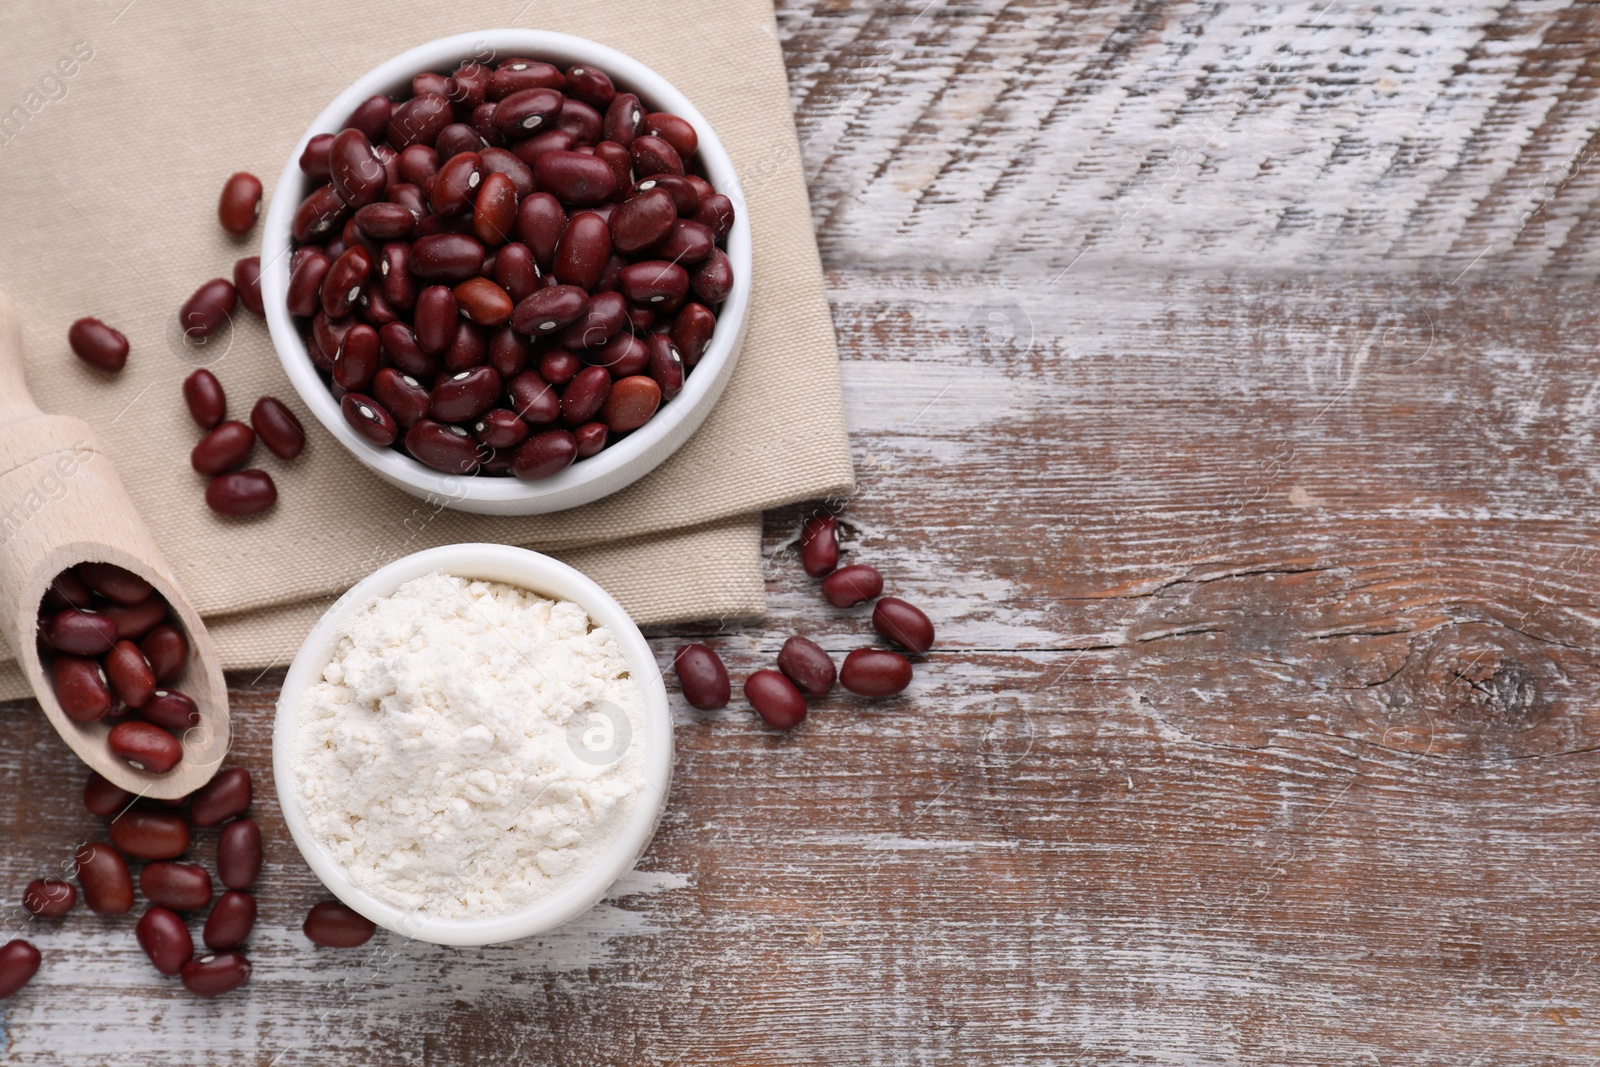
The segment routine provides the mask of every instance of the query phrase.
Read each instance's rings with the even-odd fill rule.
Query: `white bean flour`
[[[322,681],[309,689],[300,708],[295,751],[295,783],[307,827],[343,865],[354,883],[381,900],[435,917],[476,918],[505,914],[532,905],[594,865],[643,793],[643,696],[611,631],[593,625],[583,608],[503,584],[434,573],[410,581],[351,615]],[[602,767],[578,758],[569,742],[569,722],[590,720],[595,700],[609,701],[626,713],[633,737],[621,759]]]

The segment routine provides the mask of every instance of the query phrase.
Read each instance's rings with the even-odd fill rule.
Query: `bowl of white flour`
[[[343,595],[313,628],[290,666],[277,707],[273,741],[274,774],[281,807],[293,839],[315,874],[340,900],[380,925],[418,940],[453,946],[506,942],[548,930],[591,908],[646,849],[663,809],[672,771],[672,730],[664,684],[650,648],[618,603],[580,572],[539,553],[502,545],[464,543],[419,552],[383,567]]]

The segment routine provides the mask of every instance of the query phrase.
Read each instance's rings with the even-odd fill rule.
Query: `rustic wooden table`
[[[761,730],[744,708],[694,714],[674,691],[679,757],[669,813],[651,850],[614,899],[551,937],[483,951],[433,948],[382,935],[356,953],[312,949],[297,926],[320,890],[283,833],[270,792],[257,807],[270,841],[250,996],[200,1003],[155,981],[123,923],[83,916],[58,934],[46,990],[6,1005],[4,1044],[17,1063],[1098,1064],[1571,1064],[1600,1062],[1600,863],[1600,583],[1593,578],[1600,414],[1591,277],[1600,253],[1596,10],[1574,4],[1100,3],[782,0],[779,20],[839,335],[861,492],[843,506],[852,557],[872,561],[939,623],[941,644],[905,697],[873,706],[832,698],[790,737]],[[76,803],[81,770],[28,704],[13,704],[0,768],[15,791],[0,886],[20,886],[98,828]],[[839,654],[863,642],[863,613],[825,609],[793,559],[798,509],[768,518],[771,612],[761,622],[654,634],[662,665],[685,636],[713,636],[736,675],[766,664],[788,633],[805,630]],[[273,687],[236,690],[239,756],[266,767]]]

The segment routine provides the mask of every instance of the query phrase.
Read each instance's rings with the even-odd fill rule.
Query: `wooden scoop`
[[[19,319],[9,299],[0,293],[0,634],[11,647],[51,725],[86,764],[115,784],[134,793],[160,799],[180,798],[205,784],[218,769],[231,740],[227,693],[216,650],[197,612],[181,591],[90,426],[76,418],[42,413],[29,395],[24,376]],[[62,571],[88,560],[118,565],[146,579],[166,600],[189,642],[189,657],[179,675],[163,686],[183,691],[197,703],[202,721],[183,735],[184,758],[180,764],[162,776],[139,770],[113,755],[106,741],[113,719],[81,724],[63,713],[39,655],[36,632],[41,600],[53,579]]]

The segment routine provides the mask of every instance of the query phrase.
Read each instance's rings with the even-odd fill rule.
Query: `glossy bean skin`
[[[147,910],[136,925],[136,936],[138,943],[158,972],[170,976],[179,974],[193,956],[193,941],[185,923],[175,912],[156,903]]]
[[[593,419],[604,404],[611,388],[611,374],[603,367],[588,367],[578,373],[561,395],[561,412],[563,420],[572,426]]]
[[[385,135],[394,107],[391,101],[383,95],[375,95],[368,98],[358,105],[342,125],[340,130],[351,129],[360,130],[370,141],[377,141]]]
[[[115,694],[128,707],[141,708],[152,696],[157,684],[153,670],[135,643],[126,639],[118,641],[104,659],[103,668]]]
[[[387,140],[395,150],[401,151],[415,144],[433,145],[441,131],[453,121],[453,112],[449,100],[440,94],[426,93],[414,97],[393,108],[387,124]]]
[[[494,281],[505,290],[514,302],[519,302],[537,291],[541,283],[540,274],[532,253],[528,246],[518,241],[500,247],[495,260]]]
[[[243,517],[261,513],[271,508],[276,501],[277,495],[275,484],[266,472],[252,469],[227,473],[213,478],[207,487],[205,496],[207,505],[217,513],[233,517]]]
[[[487,365],[487,344],[484,328],[471,321],[463,314],[458,320],[453,338],[442,357],[444,369],[449,375]]]
[[[79,846],[75,855],[75,873],[83,893],[86,906],[96,914],[123,915],[132,909],[134,899],[132,878],[125,860],[111,845],[101,842]]]
[[[486,172],[504,175],[511,183],[516,196],[519,200],[533,193],[537,187],[531,168],[509,151],[496,147],[488,147],[479,152]]]
[[[324,279],[320,293],[320,308],[331,319],[338,319],[348,315],[355,306],[360,294],[372,271],[372,257],[365,248],[358,245],[346,249],[331,265]]]
[[[484,178],[483,163],[477,151],[470,150],[447,157],[434,180],[429,193],[429,204],[434,214],[447,216],[461,213],[471,205]]]
[[[100,369],[114,372],[119,371],[125,366],[129,349],[125,336],[95,318],[83,318],[75,321],[69,328],[68,339],[70,348],[82,361]]]
[[[160,624],[138,639],[139,648],[149,663],[158,683],[165,683],[178,676],[186,663],[188,655],[188,642],[182,631],[176,626],[169,624]]]
[[[253,819],[241,818],[224,826],[218,840],[216,869],[220,881],[229,889],[244,890],[249,888],[259,875],[262,859],[262,840],[259,826]]]
[[[524,371],[529,364],[532,346],[528,339],[514,331],[508,323],[490,331],[487,344],[486,364],[496,370],[504,380],[510,380]]]
[[[593,291],[599,283],[611,251],[609,227],[603,216],[591,211],[582,211],[572,217],[557,244],[554,259],[553,272],[560,282]]]
[[[349,213],[349,208],[339,196],[330,182],[312,191],[298,206],[291,224],[291,232],[295,241],[302,243],[313,240],[323,240],[336,233]]]
[[[927,615],[910,603],[896,597],[881,597],[874,607],[872,619],[873,626],[880,634],[911,652],[919,654],[927,653],[935,641],[935,629]]]
[[[308,913],[302,927],[305,936],[315,944],[326,947],[347,948],[356,947],[368,941],[376,931],[376,924],[339,901],[323,901],[313,906]]]
[[[541,271],[548,272],[553,268],[558,243],[568,224],[567,216],[559,201],[548,192],[537,192],[523,199],[519,207],[517,225],[517,236],[530,250]]]
[[[697,302],[686,303],[676,314],[670,332],[672,339],[687,367],[691,368],[697,364],[713,334],[716,321],[714,313],[704,305]]]
[[[181,969],[181,979],[186,990],[195,995],[207,998],[221,996],[238,988],[248,981],[252,968],[248,960],[240,953],[231,951],[206,955],[189,961]]]
[[[862,564],[854,564],[839,569],[828,575],[820,585],[824,598],[835,607],[848,608],[873,599],[881,594],[883,587],[883,577],[874,567]]]
[[[57,655],[49,665],[53,692],[62,711],[71,719],[78,722],[93,722],[105,717],[116,705],[109,682],[100,663],[96,659],[69,655]]]
[[[809,517],[802,526],[800,549],[801,560],[806,573],[813,578],[827,577],[838,565],[839,549],[837,538],[837,520],[831,513]]]
[[[379,159],[367,134],[356,128],[347,128],[336,135],[330,147],[330,180],[335,192],[346,205],[353,209],[358,209],[381,200],[387,186],[387,172]]]
[[[481,443],[496,449],[510,449],[520,445],[528,434],[528,425],[512,410],[505,408],[495,408],[484,413],[473,426],[474,437]]]
[[[405,204],[384,201],[366,205],[355,213],[354,222],[364,235],[373,240],[392,241],[407,237],[412,234],[419,220]]]
[[[649,260],[627,264],[620,272],[619,280],[621,292],[630,300],[642,305],[657,304],[681,299],[689,289],[690,275],[683,267],[666,260]]]
[[[254,447],[256,436],[251,427],[239,421],[229,420],[221,423],[202,437],[191,452],[191,465],[196,472],[208,476],[218,475],[242,463]]]
[[[430,355],[441,355],[455,338],[459,307],[451,289],[441,285],[432,285],[422,290],[417,299],[413,325],[415,341],[421,351]],[[410,373],[418,373],[409,367],[401,366]]]
[[[431,419],[422,419],[407,430],[404,439],[406,451],[425,466],[450,474],[470,474],[477,470],[482,461],[477,443],[461,428],[441,423]]]
[[[486,140],[468,123],[454,122],[444,128],[437,137],[434,146],[442,158],[447,159],[465,152],[474,152],[486,146]]]
[[[414,307],[417,296],[417,277],[409,270],[410,244],[392,242],[382,247],[379,263],[380,287],[392,306],[403,311],[410,311]]]
[[[262,183],[253,175],[246,172],[239,172],[230,176],[225,183],[220,195],[218,207],[218,218],[223,228],[232,235],[241,236],[249,232],[256,220],[263,189]]]
[[[912,665],[905,657],[890,651],[871,648],[859,648],[848,654],[839,673],[839,681],[847,690],[862,696],[877,698],[892,696],[904,690],[912,681]]]
[[[46,632],[46,638],[53,648],[73,655],[86,656],[102,655],[111,648],[117,638],[115,621],[99,612],[68,609],[51,616]]]
[[[154,691],[151,697],[141,709],[141,716],[150,723],[169,731],[180,732],[197,725],[200,720],[198,708],[193,699],[176,689],[161,688]]]
[[[189,819],[194,826],[204,828],[215,827],[247,810],[253,798],[252,778],[247,768],[237,766],[223,769],[204,786],[193,794],[190,800]]]
[[[180,309],[179,320],[186,338],[193,340],[206,338],[230,321],[236,305],[236,292],[231,282],[220,278],[215,278],[201,285]]]
[[[299,260],[292,269],[286,299],[286,306],[291,314],[308,317],[317,313],[321,306],[321,289],[332,263],[328,257],[320,253],[313,253]]]
[[[456,285],[452,291],[458,305],[459,313],[472,322],[485,327],[499,326],[511,320],[514,309],[514,302],[509,294],[492,280],[484,277],[474,277]]]
[[[506,242],[515,231],[518,209],[516,188],[511,179],[502,173],[488,173],[473,203],[473,229],[477,238],[487,246],[496,247]]]
[[[293,460],[304,450],[306,439],[302,423],[283,402],[272,396],[263,396],[258,399],[251,412],[251,426],[264,445],[275,455],[284,460]]]
[[[601,453],[609,442],[609,429],[603,422],[591,421],[578,426],[572,431],[576,442],[576,458],[588,458]]]
[[[118,565],[99,561],[83,561],[74,568],[75,575],[92,591],[108,599],[123,605],[141,604],[153,594],[154,589],[146,579]]]
[[[138,721],[123,721],[113,727],[107,737],[107,745],[111,752],[134,768],[156,774],[165,774],[181,762],[183,754],[181,742],[169,732],[148,722]],[[112,835],[115,841],[115,828]]]
[[[596,293],[589,298],[586,311],[563,331],[559,342],[568,349],[594,349],[604,345],[628,325],[627,305],[625,299],[619,292]]]
[[[387,362],[403,373],[419,378],[430,379],[440,369],[437,355],[424,352],[418,342],[412,326],[402,322],[395,322],[382,327],[379,332],[381,350]],[[448,294],[448,289],[438,287]]]
[[[211,371],[203,368],[194,371],[184,380],[182,390],[186,405],[194,421],[203,429],[212,429],[224,418],[226,410],[225,394],[218,380]]]
[[[777,658],[778,669],[806,696],[817,698],[824,697],[830,692],[837,678],[837,670],[831,658],[821,646],[799,634],[787,639]]]
[[[88,588],[71,569],[61,572],[53,579],[43,598],[43,609],[51,613],[73,607],[86,609],[91,607],[91,594]]]
[[[540,359],[538,373],[549,383],[560,386],[570,382],[583,367],[583,362],[573,353],[560,349],[552,349],[545,352]]]
[[[697,222],[680,219],[674,222],[669,232],[656,246],[652,253],[660,258],[683,265],[693,266],[706,260],[714,250],[714,238],[709,228]]]
[[[608,106],[604,116],[603,131],[604,139],[628,147],[638,135],[644,132],[644,110],[637,96],[631,93],[617,93]]]
[[[8,998],[25,986],[38,971],[41,961],[41,955],[31,943],[20,939],[15,939],[0,947],[0,999]]]
[[[698,146],[698,136],[692,125],[686,120],[674,114],[663,112],[655,112],[647,115],[644,121],[644,128],[650,134],[660,138],[670,144],[680,158],[686,159],[694,154]]]
[[[735,213],[731,200],[723,194],[714,193],[700,200],[692,216],[693,221],[702,224],[712,231],[713,237],[718,240],[724,239],[731,230],[735,217]]]
[[[476,367],[441,380],[432,391],[430,399],[430,415],[439,422],[456,423],[472,421],[493,406],[501,391],[502,384],[499,374],[489,367]]]
[[[633,333],[620,333],[596,353],[591,354],[588,358],[591,363],[604,367],[609,371],[613,379],[617,380],[644,372],[649,366],[649,346]]]
[[[662,174],[680,176],[684,173],[683,163],[676,149],[665,139],[647,133],[637,137],[629,146],[634,172],[641,177],[648,177]]]
[[[594,146],[602,138],[603,117],[599,111],[582,101],[568,99],[564,102],[557,120],[557,126],[572,136],[576,145],[587,146]]]
[[[778,671],[758,670],[750,675],[744,685],[745,697],[767,724],[781,731],[790,730],[801,723],[807,715],[807,706],[803,695],[791,681]]]
[[[624,200],[613,212],[609,221],[612,246],[618,252],[632,254],[643,250],[665,237],[678,219],[676,208],[671,196],[663,189],[653,188]]]
[[[655,413],[661,400],[661,390],[653,378],[643,375],[632,375],[614,381],[597,416],[611,432],[619,434],[633,431],[644,425]]]
[[[674,666],[685,698],[691,706],[701,710],[715,710],[725,707],[730,700],[731,688],[727,671],[717,652],[703,644],[696,643],[680,647],[674,655]]]
[[[364,438],[376,445],[387,448],[399,437],[399,427],[391,414],[373,398],[360,393],[346,393],[340,400],[340,410],[347,424]]]
[[[579,65],[568,68],[566,72],[566,89],[568,94],[602,111],[609,106],[617,93],[611,78],[603,70],[587,65]]]
[[[693,173],[686,173],[683,178],[696,192],[697,202],[715,193],[714,187],[705,178]]]
[[[364,323],[351,328],[346,334],[334,358],[332,379],[341,388],[351,391],[365,390],[380,365],[381,357],[380,343],[377,331]]]
[[[95,772],[91,772],[86,782],[83,795],[85,808],[92,814],[102,817],[110,817],[123,810],[134,799],[134,795],[111,782]]]
[[[314,182],[327,182],[330,176],[329,156],[334,135],[329,133],[322,133],[314,136],[309,139],[298,160],[298,164],[302,172]]]
[[[731,264],[725,252],[718,248],[713,249],[709,257],[691,272],[690,281],[692,289],[698,299],[708,305],[720,304],[731,291],[734,280]]]
[[[577,441],[570,432],[563,430],[548,430],[530,435],[513,455],[511,471],[514,476],[523,480],[536,480],[557,474],[568,467],[576,458]]]
[[[245,942],[254,926],[257,910],[255,898],[247,893],[235,890],[228,890],[218,897],[209,914],[203,929],[202,938],[205,945],[212,950],[225,950],[237,948]]]
[[[497,102],[492,121],[495,129],[508,138],[526,138],[554,127],[564,107],[564,98],[560,92],[548,87],[536,87],[519,90],[500,98]],[[538,185],[545,187],[542,178]]]
[[[657,384],[662,402],[670,401],[681,391],[685,377],[684,363],[669,336],[661,333],[652,333],[646,342],[649,353],[648,374]]]
[[[512,409],[519,417],[531,425],[540,425],[553,422],[561,416],[561,400],[555,389],[536,371],[523,371],[506,386]]]
[[[146,864],[139,876],[139,889],[151,903],[175,911],[197,910],[205,907],[212,901],[211,875],[200,865],[161,861]]]
[[[605,203],[611,196],[615,188],[615,175],[608,163],[592,155],[571,151],[551,151],[539,156],[533,164],[533,170],[538,188],[553,195],[564,204],[587,207]]]
[[[460,282],[477,275],[484,261],[484,246],[475,238],[461,233],[440,233],[418,238],[412,245],[408,267],[412,273],[423,279],[440,282]]]
[[[513,328],[520,333],[540,336],[554,333],[582,317],[588,309],[589,296],[581,287],[568,284],[559,284],[538,290],[517,304],[511,320]]]
[[[651,189],[663,189],[673,198],[679,217],[692,217],[700,201],[700,195],[696,187],[685,175],[658,174],[643,178],[634,185],[633,193],[637,195]]]
[[[69,883],[60,879],[51,878],[36,880],[28,885],[23,896],[23,908],[36,918],[51,919],[63,917],[73,908],[77,898],[77,889]]]
[[[404,184],[412,185],[422,190],[430,189],[434,180],[439,172],[441,161],[437,152],[431,145],[414,144],[402,150],[397,159],[397,168]]]
[[[264,306],[260,286],[260,256],[248,256],[236,261],[233,271],[233,282],[239,303],[245,306],[248,311],[259,317],[264,317]]]
[[[373,380],[372,396],[400,428],[408,428],[427,415],[429,409],[430,393],[414,378],[387,367],[380,370]]]

